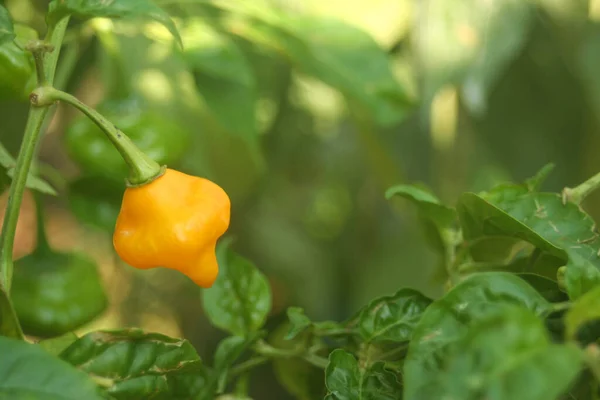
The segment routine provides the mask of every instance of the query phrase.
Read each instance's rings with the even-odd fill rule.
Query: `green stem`
[[[259,366],[265,364],[269,361],[269,358],[264,356],[258,356],[241,363],[230,370],[230,378],[232,378],[245,373],[250,370]]]
[[[44,58],[44,63],[43,67],[46,75],[46,83],[49,85],[53,85],[54,81],[55,73],[62,43],[70,18],[71,17],[65,17],[54,25],[49,26],[46,37],[46,41],[55,49],[53,51],[48,53]]]
[[[259,341],[254,348],[255,352],[263,356],[271,358],[291,358],[298,357],[317,367],[324,369],[328,364],[328,360],[314,354],[307,352],[305,348],[300,347],[296,349],[281,349],[273,347],[263,341]]]
[[[112,123],[95,110],[89,107],[73,96],[69,94],[51,87],[43,87],[35,90],[32,95],[34,103],[40,106],[45,106],[53,103],[57,101],[62,101],[71,105],[78,109],[88,117],[106,134],[108,138],[119,152],[129,167],[129,176],[127,184],[131,187],[140,186],[151,182],[164,174],[166,167],[158,164],[136,146],[130,138],[121,131]]]
[[[48,112],[48,107],[36,108],[32,107],[30,109],[27,123],[16,166],[13,180],[10,186],[7,208],[0,237],[0,286],[5,293],[10,293],[10,289],[13,270],[13,250],[16,228],[18,220],[24,192],[29,171],[38,140],[39,140],[42,125],[45,117]]]
[[[563,202],[569,201],[573,203],[578,205],[589,195],[598,188],[600,187],[600,172],[589,179],[574,188],[565,188],[562,193],[563,197]]]
[[[48,107],[41,108],[31,107],[15,168],[13,180],[10,186],[5,216],[0,235],[0,288],[2,292],[0,296],[0,332],[21,339],[25,339],[9,295],[13,271],[13,251],[16,227],[18,222],[22,201],[27,179],[35,151],[41,135],[42,126],[49,111]],[[40,79],[51,85],[52,83],[61,45],[70,18],[67,17],[50,27],[46,36],[46,44],[55,49],[53,52],[44,54],[43,62],[37,66],[44,71],[45,79]]]

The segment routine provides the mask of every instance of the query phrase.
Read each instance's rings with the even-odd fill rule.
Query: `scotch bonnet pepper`
[[[124,194],[113,237],[113,243],[116,251],[123,261],[135,268],[144,269],[164,267],[180,271],[201,287],[210,288],[218,276],[218,265],[216,255],[216,241],[227,231],[230,221],[230,199],[223,189],[209,180],[193,176],[168,168],[164,174],[151,182],[137,187],[128,187]]]

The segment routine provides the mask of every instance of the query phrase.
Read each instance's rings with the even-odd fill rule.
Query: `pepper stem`
[[[569,201],[575,204],[580,205],[581,203],[587,196],[600,187],[600,172],[574,188],[565,188],[562,194],[563,202]]]
[[[151,182],[164,174],[167,166],[161,166],[138,148],[129,137],[120,130],[112,123],[98,112],[85,104],[75,97],[67,93],[51,87],[40,87],[32,93],[31,100],[34,105],[42,107],[58,101],[62,101],[71,105],[78,109],[93,121],[106,135],[121,155],[129,167],[129,176],[126,183],[130,187],[135,187],[144,185]]]

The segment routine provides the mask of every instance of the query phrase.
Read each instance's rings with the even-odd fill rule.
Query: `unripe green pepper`
[[[187,149],[189,142],[189,132],[182,128],[179,124],[156,111],[143,109],[134,98],[124,100],[109,100],[102,103],[97,107],[98,111],[122,131],[145,153],[156,162],[162,165],[172,165],[181,159]],[[122,157],[102,131],[87,117],[81,116],[70,125],[65,132],[64,140],[68,151],[73,160],[88,174],[123,180],[128,174],[128,168]]]
[[[17,36],[15,40],[6,42],[0,45],[0,100],[26,100],[30,92],[35,89],[36,81],[35,66],[32,54],[23,48],[29,40],[37,39],[37,32],[25,25],[15,24],[15,32]]]
[[[11,295],[15,309],[25,333],[41,337],[52,337],[61,335],[78,328],[91,321],[104,311],[107,305],[107,299],[101,284],[96,264],[84,255],[51,251],[36,251],[33,253],[15,262]]]
[[[38,234],[37,247],[33,253],[15,261],[12,281],[11,298],[24,332],[39,337],[52,337],[62,335],[90,322],[106,309],[108,303],[95,262],[83,254],[59,252],[54,250],[49,246],[45,233],[40,200],[36,197],[37,207]]]

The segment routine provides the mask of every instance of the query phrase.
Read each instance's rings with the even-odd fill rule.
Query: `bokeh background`
[[[235,238],[234,249],[254,262],[270,279],[274,295],[269,327],[275,329],[285,320],[285,307],[299,304],[313,320],[345,319],[373,297],[411,286],[434,298],[442,293],[445,280],[438,254],[429,246],[414,209],[404,201],[384,198],[386,189],[395,184],[421,182],[430,187],[442,200],[452,205],[461,192],[483,190],[499,182],[526,179],[549,161],[557,164],[544,189],[556,190],[579,183],[600,169],[600,0],[322,0],[182,1],[155,0],[175,17],[184,39],[184,50],[177,48],[167,30],[153,22],[95,20],[84,23],[74,22],[65,49],[64,87],[90,105],[97,105],[122,86],[145,99],[154,112],[175,120],[194,137],[179,170],[214,179],[229,192],[233,204],[230,234]],[[224,334],[209,325],[203,315],[198,288],[176,272],[160,269],[139,272],[119,262],[112,249],[110,232],[89,226],[83,213],[73,214],[70,187],[82,173],[64,145],[63,134],[79,113],[61,105],[49,125],[39,153],[47,178],[59,189],[59,196],[45,198],[50,242],[58,248],[81,250],[97,260],[110,301],[109,309],[79,333],[102,328],[133,326],[189,339],[207,361]],[[27,114],[28,102],[0,101],[0,139],[13,154],[17,154]],[[4,0],[16,21],[33,26],[43,35],[45,0]],[[25,201],[18,238],[19,257],[35,248],[35,221],[32,201]],[[251,391],[255,399],[286,399],[267,366],[257,372]],[[97,202],[110,218],[118,208],[118,202],[98,196]],[[591,196],[585,207],[598,218],[598,196]],[[263,23],[279,17],[280,26]]]

